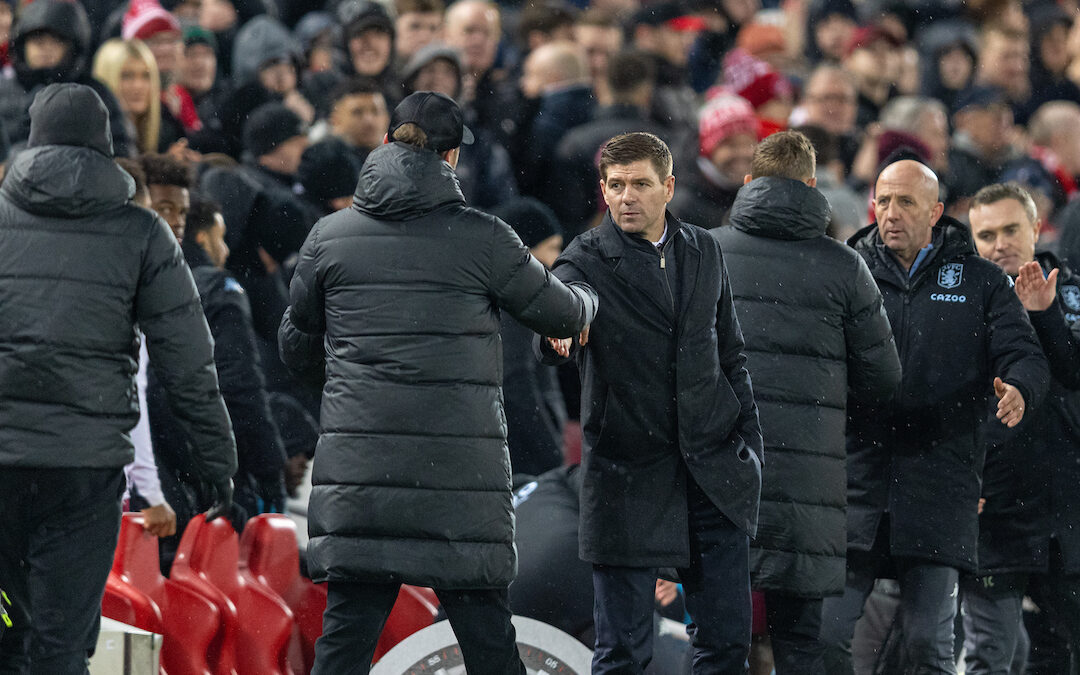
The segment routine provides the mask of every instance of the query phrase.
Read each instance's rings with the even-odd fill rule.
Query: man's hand
[[[213,486],[215,494],[215,498],[214,502],[206,513],[206,521],[209,522],[221,516],[228,517],[233,503],[233,484],[231,478],[226,480]]]
[[[570,351],[573,342],[573,338],[565,338],[561,339],[553,338],[546,338],[550,347],[559,355],[565,358],[570,357]],[[581,346],[585,346],[588,342],[590,327],[586,326],[579,335],[578,341]]]
[[[1044,311],[1050,307],[1056,296],[1056,283],[1059,271],[1058,269],[1053,269],[1045,279],[1041,268],[1038,262],[1031,261],[1022,265],[1015,282],[1015,291],[1027,311]]]
[[[657,579],[655,590],[655,599],[661,607],[667,607],[678,598],[678,585],[674,582],[662,579]]]
[[[145,508],[141,510],[144,521],[143,526],[146,531],[155,536],[160,538],[170,536],[176,533],[176,528],[177,520],[175,512],[166,501],[158,505]]]
[[[994,381],[994,392],[999,400],[997,418],[1009,428],[1015,427],[1023,418],[1025,410],[1025,403],[1023,397],[1018,389],[1012,385],[1003,382],[998,376]]]

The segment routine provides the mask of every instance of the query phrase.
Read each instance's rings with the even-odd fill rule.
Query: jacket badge
[[[946,289],[950,289],[958,287],[962,283],[963,263],[950,263],[940,267],[938,275],[938,282],[939,286]]]
[[[1067,308],[1075,312],[1080,312],[1080,288],[1072,285],[1063,285],[1060,288],[1062,298]]]

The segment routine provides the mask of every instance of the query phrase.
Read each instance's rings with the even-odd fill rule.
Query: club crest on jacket
[[[944,265],[939,269],[938,278],[938,282],[939,286],[946,289],[950,289],[958,287],[962,283],[963,263],[949,263]]]

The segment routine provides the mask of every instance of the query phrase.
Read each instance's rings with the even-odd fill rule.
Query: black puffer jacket
[[[866,261],[881,290],[902,363],[903,377],[897,397],[888,406],[853,405],[848,432],[848,548],[870,550],[883,515],[890,514],[890,555],[916,558],[975,572],[978,531],[977,509],[984,456],[982,427],[995,376],[1020,389],[1030,415],[1038,408],[1049,384],[1049,371],[1039,343],[1007,276],[994,264],[977,256],[969,229],[953,219],[944,216],[933,229],[932,248],[911,277],[882,242],[875,223],[860,231],[849,241]]]
[[[0,298],[4,318],[0,330],[0,465],[48,467],[121,467],[134,459],[129,432],[140,416],[134,380],[139,355],[136,325],[146,336],[149,355],[166,387],[173,413],[193,441],[196,469],[205,479],[217,482],[234,475],[237,458],[227,413],[218,388],[210,336],[193,279],[169,227],[150,211],[129,204],[134,190],[132,179],[102,153],[82,147],[43,145],[20,152],[10,167],[0,190],[0,257],[4,262]]]
[[[1048,359],[1053,380],[1044,405],[1023,419],[1020,425],[1010,430],[997,423],[992,412],[987,427],[987,454],[983,478],[983,496],[987,502],[979,520],[979,574],[997,574],[1009,572],[1047,572],[1050,536],[1056,536],[1062,550],[1068,575],[1080,573],[1080,501],[1076,487],[1080,482],[1080,395],[1075,390],[1080,388],[1080,279],[1050,254],[1044,252],[1037,257],[1045,272],[1059,268],[1057,301],[1045,311],[1028,313]]]
[[[282,358],[293,369],[325,368],[320,439],[316,452],[309,515],[309,564],[313,579],[401,582],[444,588],[501,588],[514,578],[516,567],[505,417],[501,398],[500,306],[531,329],[565,337],[575,334],[593,319],[596,297],[587,287],[567,288],[531,256],[510,227],[500,220],[465,206],[453,170],[434,153],[395,142],[372,151],[364,165],[352,208],[325,217],[316,224],[302,248],[280,334]]]
[[[753,382],[766,447],[758,535],[750,547],[753,587],[805,597],[819,597],[843,592],[846,548],[845,527],[846,483],[845,426],[848,395],[866,402],[886,402],[894,393],[901,377],[898,355],[879,291],[864,261],[851,249],[825,235],[830,206],[820,192],[798,181],[779,178],[758,178],[742,188],[732,207],[731,226],[712,230],[724,253],[735,302],[746,343],[747,366]]]

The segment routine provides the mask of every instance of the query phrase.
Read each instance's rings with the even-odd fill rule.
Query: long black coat
[[[665,268],[654,244],[619,230],[608,213],[602,225],[577,237],[556,261],[553,271],[563,281],[585,281],[597,291],[602,307],[591,327],[588,344],[576,352],[582,382],[583,476],[580,557],[592,563],[639,567],[684,567],[690,560],[687,497],[687,471],[718,508],[741,529],[752,536],[756,532],[761,479],[762,441],[738,320],[719,245],[704,229],[681,223],[668,213]]]
[[[510,584],[516,569],[505,417],[502,403],[499,307],[532,329],[567,337],[587,326],[595,311],[595,296],[587,287],[567,288],[532,257],[511,228],[500,220],[465,206],[453,169],[433,152],[395,142],[372,151],[364,165],[352,207],[319,220],[303,246],[291,286],[291,305],[281,324],[280,342],[283,359],[295,370],[325,369],[320,436],[314,460],[309,517],[309,565],[313,579],[401,582],[443,588],[501,588]]]
[[[991,417],[987,423],[987,454],[983,477],[983,496],[987,501],[979,520],[979,574],[1015,572],[1045,573],[1048,567],[1050,536],[1056,536],[1063,552],[1067,574],[1080,574],[1080,497],[1076,488],[1080,483],[1080,395],[1075,390],[1080,388],[1080,280],[1051,254],[1043,253],[1037,257],[1045,272],[1059,268],[1057,301],[1045,311],[1028,313],[1049,362],[1052,381],[1045,403],[1010,431]]]
[[[904,370],[899,395],[887,406],[853,405],[848,434],[848,546],[856,550],[871,549],[882,517],[890,513],[890,555],[916,558],[975,572],[978,531],[977,508],[984,454],[982,431],[994,376],[1019,388],[1030,414],[1039,406],[1050,380],[1047,364],[1032,328],[1007,276],[994,264],[977,256],[968,228],[946,216],[934,228],[931,250],[911,277],[882,242],[875,224],[861,230],[849,241],[864,258],[881,290]]]
[[[109,157],[88,148],[46,144],[17,154],[0,189],[0,308],[0,462],[2,466],[120,468],[134,459],[129,432],[140,416],[135,384],[139,347],[138,329],[145,333],[149,355],[163,381],[173,414],[192,443],[195,474],[215,483],[231,477],[236,469],[236,450],[214,368],[212,342],[193,279],[169,227],[152,212],[129,203],[135,184]]]
[[[879,291],[863,259],[849,247],[826,236],[830,207],[820,192],[798,181],[779,178],[758,178],[742,188],[731,211],[731,225],[710,231],[724,252],[738,316],[746,339],[747,366],[754,384],[768,461],[764,465],[758,535],[750,549],[753,588],[806,597],[822,597],[843,592],[845,577],[846,533],[846,481],[845,428],[848,395],[866,402],[888,402],[901,378],[899,358]]]

